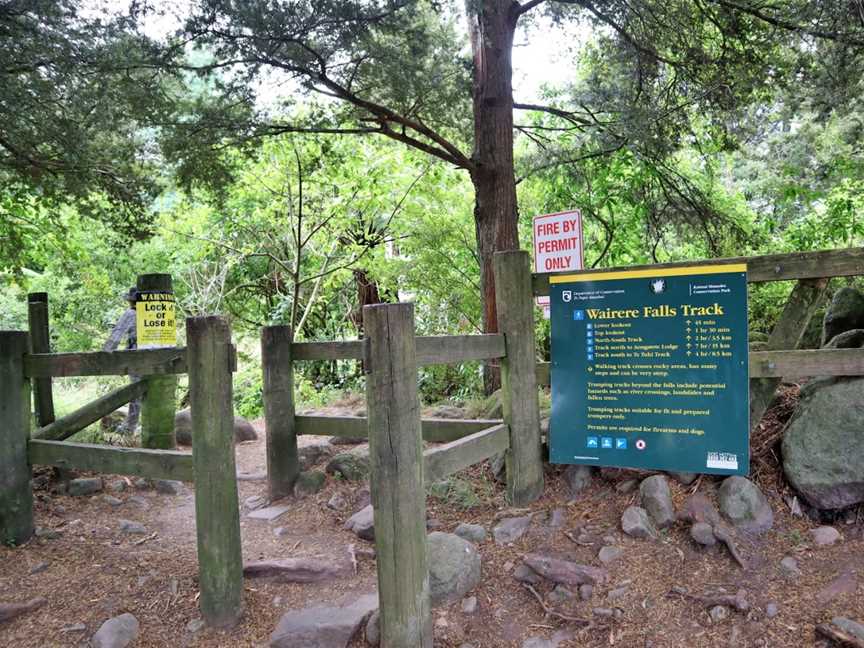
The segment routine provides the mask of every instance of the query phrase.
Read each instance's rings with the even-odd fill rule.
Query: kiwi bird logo
[[[661,279],[657,279],[650,282],[650,288],[651,292],[655,294],[659,294],[665,292],[666,284],[665,280]]]

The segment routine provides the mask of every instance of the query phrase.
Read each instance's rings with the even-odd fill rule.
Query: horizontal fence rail
[[[817,350],[791,350],[750,352],[749,357],[749,378],[811,377],[818,376],[864,376],[864,349],[819,349]],[[539,362],[537,366],[537,385],[550,386],[550,362]]]
[[[748,283],[830,277],[853,276],[864,274],[864,248],[848,248],[848,249],[793,253],[746,257],[740,257],[646,265],[556,273],[540,273],[533,275],[533,294],[537,296],[549,296],[549,278],[557,274],[600,274],[612,272],[650,270],[662,275],[663,269],[704,265],[748,264]]]
[[[356,438],[368,438],[367,418],[359,416],[316,416],[298,415],[295,419],[296,431],[297,435],[311,435]],[[429,418],[421,420],[422,436],[425,442],[445,443],[460,439],[466,436],[493,426],[502,421],[494,419],[485,420],[479,419],[438,419]]]
[[[185,348],[166,348],[103,352],[34,354],[27,355],[24,359],[25,375],[30,378],[123,375],[183,374],[187,372]]]
[[[449,336],[416,336],[417,365],[432,365],[496,359],[504,357],[506,353],[504,336],[496,334]],[[335,342],[301,342],[291,344],[292,360],[332,360],[347,359],[360,360],[364,359],[365,340]]]
[[[91,402],[46,426],[34,431],[31,438],[49,440],[63,440],[101,419],[131,401],[144,395],[147,390],[147,385],[145,381],[139,380],[111,392]]]
[[[427,485],[441,480],[457,472],[491,457],[509,448],[509,425],[501,423],[492,427],[487,428],[441,446],[424,451],[424,481]]]
[[[167,479],[185,481],[194,481],[194,475],[192,454],[177,451],[130,448],[43,440],[31,440],[28,445],[28,456],[31,464],[50,465],[75,470],[90,471],[107,474],[131,475],[154,479]]]

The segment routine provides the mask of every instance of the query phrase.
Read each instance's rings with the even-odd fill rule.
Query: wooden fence
[[[161,479],[173,479],[196,482],[196,511],[201,613],[208,624],[215,627],[233,626],[242,612],[242,566],[233,433],[232,374],[236,364],[229,326],[219,317],[201,317],[186,319],[188,348],[177,348],[87,353],[48,353],[47,339],[17,331],[0,331],[0,467],[0,541],[16,545],[28,541],[34,532],[31,465],[52,465],[60,468]],[[146,405],[150,376],[171,376],[188,372],[191,399],[193,454],[164,449],[140,449],[68,442],[63,440],[136,397],[144,396]],[[50,379],[58,377],[124,375],[142,375],[142,379],[102,397],[67,416],[54,420]],[[47,298],[31,299],[31,330],[34,326],[33,312],[42,313],[47,328]],[[30,385],[36,388],[36,413],[40,427],[31,434]]]

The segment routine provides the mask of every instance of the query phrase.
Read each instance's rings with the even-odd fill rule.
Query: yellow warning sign
[[[139,349],[176,346],[176,326],[175,301],[173,293],[164,291],[139,291],[136,303],[136,321],[137,345]]]

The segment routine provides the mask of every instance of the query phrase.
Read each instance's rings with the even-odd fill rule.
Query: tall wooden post
[[[514,250],[495,253],[493,259],[499,332],[505,336],[506,357],[501,360],[503,416],[510,429],[510,447],[506,454],[507,498],[514,505],[521,506],[533,501],[542,495],[544,486],[538,396],[536,380],[536,359],[530,260],[527,251]]]
[[[147,390],[141,404],[142,447],[152,449],[172,449],[176,447],[176,439],[174,429],[174,419],[176,412],[176,397],[177,375],[155,375],[146,377]],[[173,293],[171,274],[145,274],[138,276],[136,288],[140,291],[163,291]],[[142,342],[139,338],[139,349]]]
[[[233,435],[233,420],[230,328],[221,317],[207,316],[186,319],[188,345],[187,356],[192,421],[193,459],[195,480],[197,538],[201,612],[206,623],[212,627],[230,627],[238,622],[242,614],[242,562],[240,528]]]
[[[28,540],[33,534],[33,502],[30,482],[32,474],[28,460],[27,447],[30,431],[30,381],[24,376],[23,359],[28,350],[28,333],[15,331],[0,331],[0,542],[7,544],[20,544]]]
[[[261,330],[261,342],[263,377],[263,395],[265,422],[269,495],[271,500],[276,500],[290,495],[299,472],[299,462],[295,421],[293,370],[291,344],[293,337],[291,328],[286,326],[268,326]]]
[[[420,411],[417,383],[417,368],[413,304],[382,304],[363,307],[364,332],[367,337],[366,385],[371,472],[371,487],[376,541],[381,640],[381,648],[432,648],[432,637],[426,531],[426,515]]]
[[[48,294],[44,292],[28,293],[28,313],[30,352],[35,353],[50,353],[50,335],[48,311]],[[38,378],[33,381],[34,401],[37,425],[43,427],[55,421],[55,416],[51,377]]]

